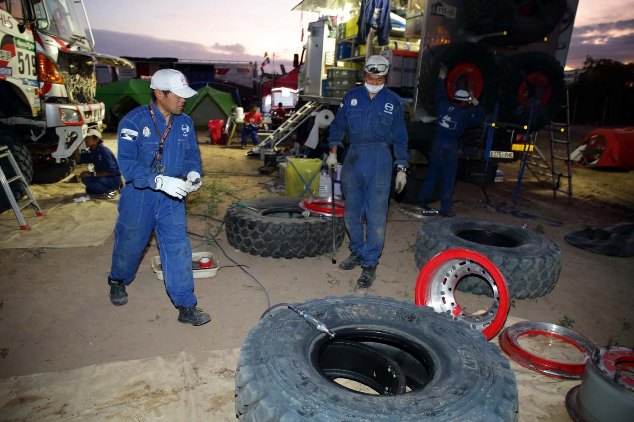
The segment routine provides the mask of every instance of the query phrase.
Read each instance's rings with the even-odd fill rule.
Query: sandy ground
[[[412,302],[418,272],[414,258],[416,231],[424,221],[406,216],[399,211],[400,204],[391,202],[385,247],[374,286],[366,291],[354,290],[359,271],[342,271],[332,264],[329,256],[288,260],[251,256],[235,250],[229,245],[220,224],[227,206],[238,199],[277,194],[270,191],[276,176],[259,175],[260,160],[246,158],[239,148],[204,144],[201,148],[205,173],[203,180],[207,190],[193,194],[189,200],[189,230],[194,251],[211,251],[222,266],[214,278],[196,279],[196,290],[200,307],[211,313],[213,322],[201,327],[185,326],[176,320],[177,313],[151,268],[151,257],[159,254],[153,241],[140,266],[136,280],[128,289],[130,302],[124,307],[113,307],[108,300],[107,278],[113,242],[112,235],[100,246],[77,248],[4,249],[0,254],[0,379],[36,373],[72,370],[90,365],[187,353],[203,356],[210,351],[239,348],[245,335],[269,305],[281,302],[298,302],[330,295],[379,295]],[[564,322],[599,345],[604,345],[611,339],[622,345],[634,345],[634,309],[632,305],[634,258],[621,258],[598,255],[569,245],[563,239],[566,234],[587,226],[600,226],[634,220],[634,172],[607,172],[575,167],[573,180],[574,198],[570,205],[564,197],[553,198],[549,186],[536,182],[529,174],[525,177],[517,207],[537,218],[520,218],[497,212],[483,204],[484,195],[478,186],[459,182],[454,196],[456,213],[461,217],[471,217],[536,228],[558,244],[562,251],[562,273],[555,288],[547,297],[513,301],[510,314],[516,318],[555,323]],[[489,185],[486,192],[493,202],[509,204],[516,180],[517,164],[504,165],[505,182]],[[345,243],[336,256],[340,262],[348,255]],[[221,203],[216,205],[205,198],[215,192]],[[258,282],[245,275],[236,265],[243,265]],[[214,218],[205,218],[204,213],[218,209]],[[548,220],[559,220],[562,226],[549,225]]]

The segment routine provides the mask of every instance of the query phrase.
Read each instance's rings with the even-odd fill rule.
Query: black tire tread
[[[475,251],[484,255],[494,263],[503,275],[512,298],[520,299],[541,297],[551,292],[555,286],[561,270],[561,252],[559,246],[551,240],[528,229],[517,228],[503,224],[471,219],[454,218],[450,219],[440,219],[423,224],[417,233],[415,260],[419,270],[433,257],[444,250],[455,248],[463,248]],[[490,246],[469,241],[456,236],[455,232],[462,228],[477,228],[505,233],[516,238],[524,239],[524,244],[518,247],[510,248]],[[487,285],[477,280],[464,279],[458,286],[460,290],[484,296],[489,293]]]
[[[298,258],[318,256],[332,251],[332,219],[312,215],[307,218],[275,218],[264,215],[267,210],[280,208],[289,210],[300,215],[302,211],[299,205],[301,198],[285,197],[265,197],[245,200],[233,205],[228,208],[225,218],[227,239],[233,247],[249,254],[277,258]],[[342,218],[335,218],[335,231],[336,247],[339,248],[343,242],[345,227]]]
[[[242,345],[236,373],[235,401],[237,418],[243,422],[302,421],[353,421],[382,422],[398,420],[403,422],[424,420],[433,421],[510,421],[517,420],[518,399],[515,378],[508,361],[494,344],[485,341],[482,335],[445,314],[435,313],[432,308],[418,306],[388,298],[347,296],[314,300],[297,306],[333,327],[352,324],[357,325],[389,327],[420,338],[434,338],[428,342],[444,349],[434,351],[448,366],[442,373],[430,381],[429,388],[395,396],[365,396],[356,394],[352,397],[342,389],[322,380],[310,378],[316,371],[304,372],[307,359],[301,348],[314,337],[322,335],[290,310],[279,310],[261,320],[259,324],[250,330]],[[477,359],[477,375],[469,367],[471,358]],[[469,382],[461,377],[468,373]]]

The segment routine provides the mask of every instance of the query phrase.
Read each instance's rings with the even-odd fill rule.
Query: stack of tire
[[[450,100],[457,89],[470,90],[480,101],[488,113],[492,114],[497,107],[498,112],[496,121],[520,125],[529,125],[529,129],[534,132],[546,126],[553,118],[563,101],[565,90],[562,67],[552,55],[522,47],[545,39],[557,26],[566,21],[566,0],[530,0],[519,2],[512,0],[465,0],[464,11],[460,16],[461,26],[464,30],[461,40],[479,39],[479,42],[461,41],[429,48],[423,58],[419,80],[419,104],[430,115],[435,116],[438,85],[438,72],[442,63],[447,69],[445,88]]]

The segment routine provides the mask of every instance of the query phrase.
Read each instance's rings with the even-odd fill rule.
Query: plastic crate
[[[213,277],[217,274],[219,267],[218,262],[212,254],[208,252],[194,252],[192,254],[193,274],[194,278],[208,278]],[[151,262],[151,266],[158,280],[164,280],[163,272],[162,270],[160,256],[153,256]],[[205,257],[210,259],[212,265],[208,268],[199,268],[199,260]]]

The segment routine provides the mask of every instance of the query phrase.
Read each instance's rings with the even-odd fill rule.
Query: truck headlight
[[[60,107],[59,109],[60,117],[61,121],[66,125],[83,125],[83,118],[81,114],[77,108],[72,108]]]

